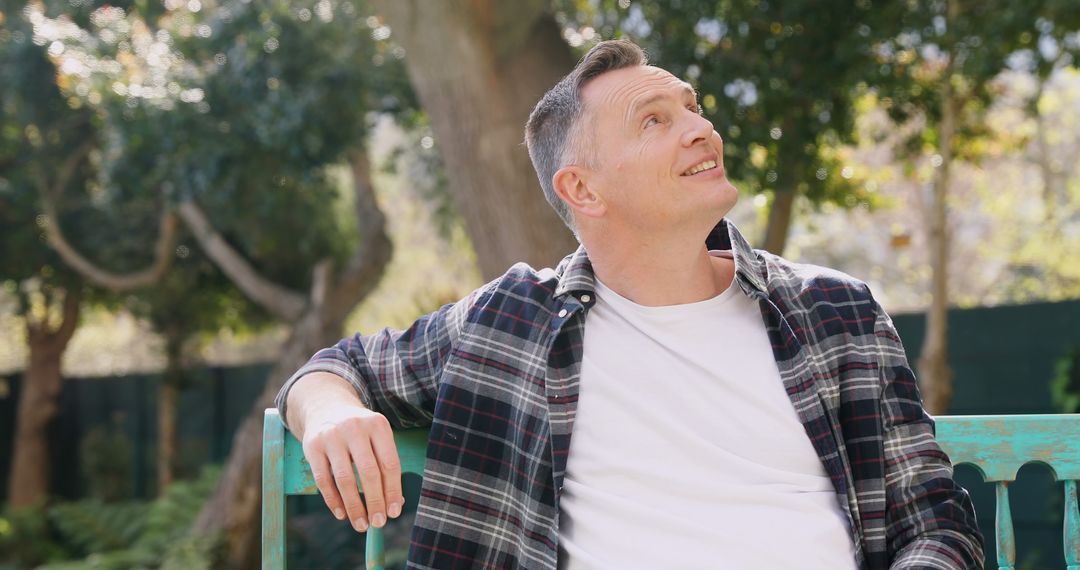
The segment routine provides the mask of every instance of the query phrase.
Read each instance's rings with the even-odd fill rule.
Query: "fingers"
[[[346,514],[341,496],[338,492],[331,470],[329,459],[325,453],[314,453],[305,448],[305,456],[309,458],[309,463],[312,469],[313,478],[326,505],[338,520],[344,519]]]
[[[359,532],[363,532],[367,530],[369,524],[368,515],[360,496],[353,470],[352,459],[349,451],[340,441],[335,444],[332,444],[328,454],[335,486],[342,500],[348,518],[354,528]]]
[[[382,474],[373,452],[369,440],[350,441],[349,448],[351,454],[359,475],[369,521],[372,526],[381,527],[386,524],[386,503],[383,493]]]
[[[401,478],[401,469],[391,426],[384,416],[367,410],[337,412],[328,409],[305,435],[304,453],[311,467],[314,480],[327,506],[338,520],[346,518],[358,532],[365,532],[370,526],[383,527],[389,518],[400,516],[404,506]]]
[[[404,500],[401,480],[401,466],[393,436],[392,428],[387,424],[384,429],[377,429],[371,439],[372,448],[380,469],[383,488],[383,496],[385,500],[388,517],[395,518],[401,514],[404,504]]]

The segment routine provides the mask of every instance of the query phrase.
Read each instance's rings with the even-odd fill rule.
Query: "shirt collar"
[[[714,227],[705,240],[706,246],[711,250],[731,250],[736,266],[736,279],[747,294],[754,290],[767,294],[764,277],[765,273],[764,265],[734,224],[725,218]],[[558,297],[574,292],[595,294],[595,278],[591,262],[583,245],[572,254],[563,259],[555,271],[560,277],[554,296]]]

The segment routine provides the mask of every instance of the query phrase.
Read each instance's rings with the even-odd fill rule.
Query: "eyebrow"
[[[658,101],[671,98],[672,96],[670,90],[665,92],[657,93],[638,103],[633,106],[627,118],[632,120],[638,116],[642,109]],[[689,94],[696,104],[697,100],[697,92],[690,84],[683,83],[682,94]]]

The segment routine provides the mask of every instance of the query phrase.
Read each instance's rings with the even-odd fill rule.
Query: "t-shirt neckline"
[[[619,294],[603,283],[599,278],[594,276],[597,296],[616,306],[634,311],[643,314],[662,315],[693,314],[720,306],[726,303],[736,295],[738,287],[734,277],[726,289],[713,297],[699,301],[672,305],[648,306],[637,303]],[[735,258],[729,250],[710,250],[709,254],[714,257],[722,257]]]

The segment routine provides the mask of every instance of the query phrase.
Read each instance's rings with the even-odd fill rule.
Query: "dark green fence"
[[[158,374],[138,374],[118,377],[90,378],[67,378],[62,389],[59,412],[50,430],[51,494],[71,500],[87,496],[94,485],[107,485],[113,490],[108,494],[147,499],[156,495],[157,403]],[[203,464],[223,461],[229,451],[233,434],[264,385],[269,366],[263,365],[226,368],[203,368],[190,371],[188,384],[180,395],[177,414],[178,433],[177,474],[182,478],[194,475]],[[0,499],[6,498],[15,426],[14,420],[22,376],[14,374],[0,377],[7,387],[0,402]]]

